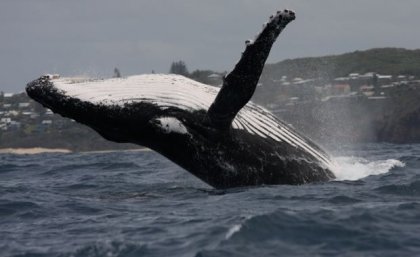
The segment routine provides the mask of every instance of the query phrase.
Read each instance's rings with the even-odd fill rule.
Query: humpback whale
[[[332,171],[333,164],[327,153],[309,139],[280,120],[264,108],[250,101],[272,46],[281,32],[289,22],[295,19],[295,12],[288,10],[275,12],[263,27],[262,31],[251,41],[246,41],[246,47],[239,61],[231,72],[225,76],[221,88],[205,85],[179,75],[149,74],[109,79],[61,78],[57,76],[45,75],[27,84],[26,91],[29,96],[54,112],[91,127],[106,139],[117,142],[129,142],[147,147],[161,154],[213,187],[222,189],[232,187],[279,184],[302,184],[310,182],[323,182],[334,178]]]

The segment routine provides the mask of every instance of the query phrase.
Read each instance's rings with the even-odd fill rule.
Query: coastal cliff
[[[277,115],[282,119],[299,130],[304,134],[317,141],[324,144],[359,143],[375,142],[402,143],[420,143],[420,100],[420,90],[412,89],[401,90],[397,96],[387,98],[377,97],[354,96],[333,98],[323,101],[311,102],[307,102],[286,107],[280,111],[276,111]]]

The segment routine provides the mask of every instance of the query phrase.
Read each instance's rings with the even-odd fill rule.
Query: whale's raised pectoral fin
[[[261,33],[257,35],[254,41],[246,40],[246,48],[241,58],[234,68],[224,79],[222,87],[208,111],[208,117],[212,123],[216,128],[224,130],[229,129],[233,120],[242,107],[244,107],[253,95],[261,74],[265,63],[273,44],[281,32],[286,26],[290,22],[295,19],[295,13],[289,10],[283,10],[270,17],[269,22],[265,24]]]

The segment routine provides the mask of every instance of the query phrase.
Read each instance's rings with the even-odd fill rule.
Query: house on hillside
[[[45,126],[49,126],[52,125],[53,121],[52,123],[52,120],[42,120],[41,124]]]
[[[10,124],[12,120],[10,119],[12,118],[5,117],[7,118],[2,118],[0,119],[0,123],[5,124]]]
[[[23,102],[25,103],[20,103],[18,104],[18,108],[23,109],[23,108],[27,108],[31,105],[30,104],[29,102]]]
[[[52,115],[55,114],[51,111],[53,110],[48,109],[46,109],[45,115]]]

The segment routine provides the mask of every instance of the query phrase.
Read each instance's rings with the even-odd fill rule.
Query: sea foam
[[[332,170],[336,176],[336,180],[342,181],[343,180],[348,180],[352,181],[361,179],[371,175],[377,175],[384,174],[388,172],[395,167],[404,167],[406,164],[396,159],[378,160],[373,161],[369,160],[359,157],[336,157],[332,159],[336,163],[336,167]]]

